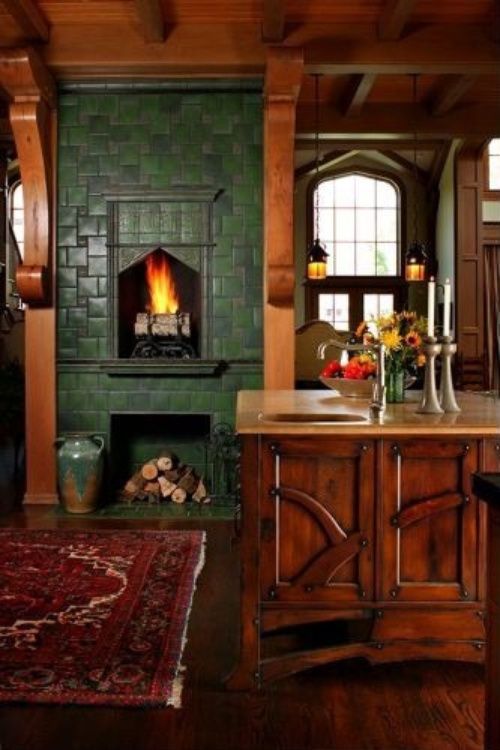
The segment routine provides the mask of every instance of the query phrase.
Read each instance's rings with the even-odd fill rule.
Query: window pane
[[[396,211],[389,209],[380,209],[377,213],[377,226],[376,239],[380,242],[396,242],[397,238],[397,230]]]
[[[393,208],[397,208],[397,192],[393,185],[385,181],[381,180],[376,182],[377,188],[377,207]]]
[[[354,209],[337,209],[335,212],[335,239],[338,241],[354,241],[354,226],[355,213]]]
[[[358,243],[356,247],[356,275],[376,275],[375,249],[375,243]]]
[[[356,178],[356,205],[363,207],[375,207],[375,179],[357,175]]]
[[[14,188],[12,195],[12,204],[14,209],[24,209],[24,202],[23,189],[21,183]]]
[[[333,180],[327,180],[320,183],[317,188],[318,198],[318,205],[321,207],[332,207],[334,202],[333,198],[334,194]]]
[[[500,155],[500,138],[495,138],[490,141],[488,150],[490,155]]]
[[[489,161],[489,189],[496,190],[500,189],[500,156],[490,156]]]
[[[391,313],[394,309],[394,294],[363,294],[363,316],[364,320],[367,320]]]
[[[375,208],[364,208],[362,209],[357,209],[356,214],[356,241],[374,241],[375,237]]]
[[[337,275],[354,275],[355,271],[355,248],[354,243],[336,243],[334,251],[335,255],[335,267]]]
[[[332,180],[334,187],[335,205],[339,207],[353,207],[355,204],[355,178],[352,174],[348,176],[342,177]]]
[[[318,300],[319,318],[330,322],[339,331],[349,331],[349,294],[319,294]]]
[[[334,217],[334,213],[333,209],[327,208],[323,208],[319,210],[319,237],[322,242],[332,241],[334,238],[333,223]]]
[[[377,243],[376,256],[376,261],[377,275],[397,275],[398,271],[397,256],[397,245],[394,243]]]
[[[335,274],[334,261],[334,251],[332,242],[323,242],[325,249],[328,254],[327,263],[327,275],[329,276]]]

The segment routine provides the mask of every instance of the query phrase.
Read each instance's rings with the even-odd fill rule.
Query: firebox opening
[[[114,498],[130,476],[146,462],[159,455],[166,450],[174,454],[181,463],[191,465],[199,476],[207,478],[206,454],[205,450],[207,441],[211,431],[211,415],[201,413],[151,413],[115,412],[111,414],[110,437],[110,470],[111,488],[110,497]]]
[[[163,248],[159,247],[122,272],[118,279],[118,357],[123,358],[137,357],[144,358],[168,358],[179,359],[200,357],[201,295],[201,275]]]

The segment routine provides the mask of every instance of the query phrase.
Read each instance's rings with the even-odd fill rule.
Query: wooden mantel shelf
[[[458,413],[424,415],[416,413],[421,395],[417,391],[408,393],[409,400],[402,404],[388,405],[380,423],[369,422],[368,401],[359,399],[342,398],[333,391],[320,390],[316,391],[285,390],[281,391],[242,391],[238,394],[236,430],[239,434],[324,435],[364,436],[380,437],[403,434],[409,436],[459,435],[500,437],[500,400],[489,394],[463,392],[456,395],[462,411]],[[333,415],[345,413],[359,417],[360,421],[342,422],[328,422],[314,421],[314,415],[322,416],[329,413]],[[280,421],[272,419],[273,415],[295,415],[311,415],[311,421]]]

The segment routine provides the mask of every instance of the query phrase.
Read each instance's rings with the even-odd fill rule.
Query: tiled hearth
[[[235,82],[229,85],[193,84],[186,90],[171,89],[148,91],[137,88],[100,92],[99,87],[77,87],[60,92],[59,122],[58,296],[58,431],[90,430],[104,435],[109,449],[112,413],[163,414],[179,420],[184,415],[206,414],[211,426],[221,421],[233,424],[235,396],[238,389],[261,387],[262,354],[261,97],[259,86]],[[200,270],[204,290],[198,359],[148,362],[127,359],[117,343],[117,270],[126,253],[138,256],[159,246]],[[174,217],[181,201],[188,202],[198,197],[197,210],[209,218],[203,236],[196,234],[196,219],[186,206],[181,223]],[[128,235],[120,240],[111,219],[119,206],[128,204]],[[137,207],[135,224],[131,204]]]

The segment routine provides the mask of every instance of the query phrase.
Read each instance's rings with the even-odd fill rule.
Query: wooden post
[[[23,300],[28,305],[25,321],[26,423],[26,450],[27,482],[25,503],[57,503],[55,456],[54,442],[56,434],[55,311],[52,297],[54,269],[53,236],[53,211],[55,144],[55,85],[38,55],[31,49],[5,49],[0,54],[0,83],[10,98],[9,114],[19,160],[24,199],[25,225],[25,252],[23,264],[18,267],[17,286]]]
[[[295,276],[293,238],[294,143],[295,137],[295,111],[303,73],[303,55],[301,50],[294,48],[271,47],[267,54],[264,117],[264,357],[264,385],[266,389],[285,389],[294,387],[294,296]]]

